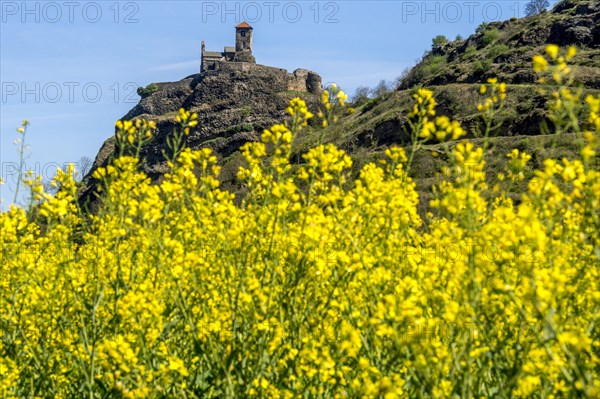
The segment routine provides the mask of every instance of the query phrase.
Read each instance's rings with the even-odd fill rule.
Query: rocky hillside
[[[506,106],[498,118],[499,127],[493,131],[492,154],[498,158],[488,164],[499,169],[507,162],[505,155],[514,145],[533,154],[534,167],[546,156],[571,156],[577,151],[579,138],[555,139],[552,135],[552,124],[546,120],[546,96],[539,93],[531,61],[533,55],[541,54],[548,43],[577,46],[579,54],[572,60],[575,79],[586,91],[595,94],[600,93],[600,2],[595,0],[563,0],[550,11],[535,16],[481,25],[468,39],[444,43],[434,47],[404,78],[397,91],[370,100],[356,109],[357,113],[341,118],[339,123],[323,131],[317,126],[310,127],[297,139],[295,157],[301,163],[301,154],[315,144],[318,136],[341,147],[354,157],[356,168],[376,157],[390,144],[410,145],[406,130],[406,117],[415,87],[428,86],[433,90],[438,104],[438,113],[458,119],[470,132],[479,122],[476,106],[481,97],[478,93],[479,84],[492,76],[509,85]],[[157,181],[167,169],[161,152],[166,148],[165,137],[173,132],[176,112],[181,107],[199,114],[199,124],[187,139],[190,148],[210,147],[220,156],[222,168],[221,179],[225,188],[237,193],[243,193],[235,178],[238,167],[243,161],[238,148],[246,142],[258,139],[262,130],[284,119],[286,105],[291,98],[299,96],[307,100],[310,108],[316,111],[322,79],[316,74],[302,69],[291,74],[282,69],[250,64],[230,64],[225,70],[190,76],[178,82],[157,84],[123,119],[142,118],[156,120],[158,128],[156,138],[142,150],[143,170]],[[431,185],[437,181],[436,173],[443,163],[443,159],[430,157],[437,146],[433,143],[419,154],[413,173],[423,200],[427,198]],[[106,141],[96,158],[93,168],[82,184],[82,203],[92,199],[94,190],[91,174],[95,168],[105,164],[114,150],[113,138]]]
[[[503,22],[494,22],[480,25],[474,34],[464,40],[436,43],[432,48],[402,81],[401,89],[405,89],[417,85],[427,86],[454,83],[480,83],[490,77],[497,77],[500,81],[516,84],[534,83],[536,78],[531,68],[531,60],[533,56],[540,53],[546,44],[556,44],[560,46],[575,45],[578,49],[578,54],[573,60],[575,78],[587,87],[600,89],[600,2],[587,0],[564,0],[556,5],[552,11],[521,19],[512,18]]]

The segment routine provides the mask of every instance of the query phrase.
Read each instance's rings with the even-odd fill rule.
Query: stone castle
[[[225,46],[223,52],[206,51],[204,41],[202,41],[201,56],[201,65],[200,70],[201,74],[205,76],[232,73],[248,73],[258,76],[268,76],[269,82],[276,87],[280,87],[282,83],[284,88],[290,91],[306,92],[316,94],[320,93],[322,89],[321,77],[316,73],[303,69],[297,69],[292,73],[288,73],[285,69],[256,64],[256,60],[252,53],[252,40],[253,28],[247,22],[243,22],[235,26],[236,34],[235,47]]]
[[[201,63],[201,72],[213,70],[218,70],[222,69],[222,63],[237,62],[256,63],[254,56],[252,54],[252,35],[253,29],[247,22],[243,22],[235,26],[236,32],[236,38],[235,47],[225,46],[223,52],[207,51],[205,49],[205,44],[202,40]]]

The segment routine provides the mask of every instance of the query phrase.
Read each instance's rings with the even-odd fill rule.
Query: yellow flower
[[[553,59],[556,59],[558,55],[559,49],[560,48],[556,45],[552,44],[548,45],[547,45],[545,49],[546,53]]]
[[[596,154],[596,153],[592,148],[590,145],[585,145],[587,146],[584,146],[581,152],[582,157],[586,160],[589,160],[593,158]]]
[[[546,70],[548,66],[548,64],[546,60],[543,56],[537,55],[533,57],[533,67],[536,72],[542,72]]]
[[[506,98],[506,83],[503,82],[499,84],[498,88],[499,96],[501,100],[505,100]]]
[[[343,106],[348,97],[344,92],[340,90],[337,94],[337,97],[340,104],[341,105]]]
[[[569,46],[567,50],[567,52],[565,56],[565,58],[568,62],[570,60],[576,55],[577,51],[575,46]]]
[[[426,139],[430,138],[435,131],[435,123],[431,121],[426,121],[423,125],[423,126],[419,135],[419,137]]]

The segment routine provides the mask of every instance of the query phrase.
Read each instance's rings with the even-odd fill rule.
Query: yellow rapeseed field
[[[571,86],[567,62],[575,52],[549,45],[545,55],[535,56],[534,65],[551,97],[548,115],[561,133],[581,133],[585,139],[579,159],[545,160],[517,202],[506,195],[512,184],[523,183],[531,156],[516,149],[509,154],[509,167],[489,185],[485,164],[486,148],[461,139],[466,133],[458,122],[436,115],[434,94],[426,89],[416,90],[410,120],[414,144],[409,153],[392,146],[380,162],[365,165],[355,180],[350,173],[352,158],[332,144],[319,145],[305,153],[301,165],[291,165],[290,157],[296,136],[311,118],[320,118],[323,127],[334,122],[339,112],[346,112],[345,94],[337,88],[324,92],[322,110],[314,117],[300,98],[291,101],[289,121],[264,132],[261,142],[247,143],[242,149],[247,164],[237,174],[249,192],[238,205],[232,194],[219,188],[217,158],[207,149],[192,151],[183,147],[186,133],[197,123],[195,115],[182,110],[177,118],[182,129],[171,141],[170,171],[158,185],[138,169],[139,148],[152,138],[153,122],[117,122],[119,152],[110,165],[93,173],[99,181],[101,206],[92,216],[80,213],[72,169],[57,172],[57,195],[45,194],[39,177],[27,179],[34,205],[27,210],[15,206],[0,216],[2,255],[0,266],[0,398],[389,398],[600,397],[600,173],[598,169],[600,130],[600,97],[582,98],[581,90]],[[417,213],[418,196],[408,172],[416,149],[428,140],[442,141],[450,161],[425,219]],[[483,99],[478,108],[487,126],[484,139],[507,95],[506,85],[491,78],[480,90]]]

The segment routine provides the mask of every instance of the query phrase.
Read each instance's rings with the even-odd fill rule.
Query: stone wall
[[[251,51],[245,50],[243,51],[237,51],[234,56],[233,61],[236,62],[256,63],[255,57],[252,55]]]
[[[294,91],[305,92],[316,94],[320,93],[322,89],[321,81],[321,77],[317,74],[313,72],[303,69],[296,69],[293,74],[289,74],[289,79],[288,90]]]

